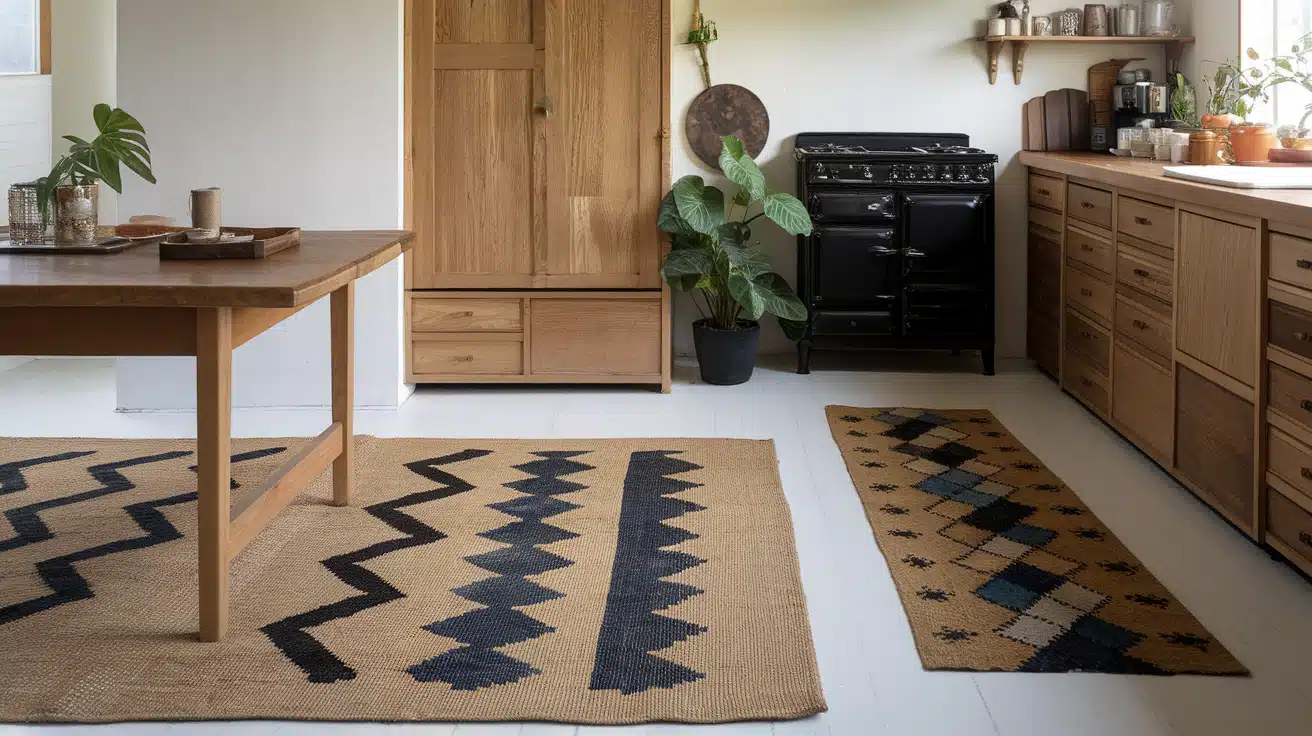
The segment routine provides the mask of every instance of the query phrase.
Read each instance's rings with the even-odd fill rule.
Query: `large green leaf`
[[[711,255],[707,251],[698,249],[673,250],[667,255],[661,267],[662,278],[673,288],[680,290],[687,290],[689,277],[693,285],[714,268]]]
[[[783,318],[778,318],[778,322],[786,337],[790,340],[795,342],[801,340],[805,334],[808,324],[805,320],[791,320]]]
[[[765,253],[754,247],[742,247],[731,245],[726,245],[722,243],[721,247],[732,266],[743,273],[749,280],[753,280],[762,274],[769,272],[771,265]]]
[[[807,209],[796,197],[783,193],[776,192],[766,195],[764,202],[764,211],[766,216],[786,231],[793,235],[810,235],[813,229],[813,225]]]
[[[101,103],[94,106],[93,111],[93,117],[98,131],[103,132],[107,131],[107,126],[113,110],[109,104]]]
[[[751,201],[763,199],[767,192],[765,177],[753,159],[747,154],[741,141],[734,136],[724,136],[722,152],[719,161],[720,166],[727,178],[745,189]]]
[[[740,272],[731,275],[729,279],[729,286],[730,292],[734,299],[743,310],[743,316],[753,321],[759,320],[765,310],[765,300],[755,283]]]
[[[740,222],[728,222],[718,228],[717,231],[718,241],[722,246],[727,245],[740,246],[747,242],[751,237],[751,229],[746,223]]]
[[[144,127],[131,115],[119,108],[114,108],[111,113],[108,119],[105,127],[100,130],[103,132],[110,132],[126,130],[144,133],[145,131]]]
[[[680,216],[674,194],[673,189],[661,202],[657,224],[660,231],[671,234],[680,234],[685,235],[694,233],[692,226]]]
[[[111,189],[120,194],[122,193],[122,185],[119,159],[112,149],[102,143],[94,148],[96,167],[101,178]]]
[[[785,279],[777,273],[767,272],[756,277],[752,282],[763,303],[764,311],[768,312],[784,319],[798,321],[805,320],[808,315],[806,307],[795,294]]]
[[[724,223],[724,195],[719,189],[705,186],[703,179],[698,176],[686,176],[675,184],[672,191],[679,215],[696,231],[707,234],[713,234],[720,225]]]

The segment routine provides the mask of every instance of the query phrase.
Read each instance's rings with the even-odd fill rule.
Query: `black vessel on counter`
[[[994,373],[994,168],[998,157],[969,147],[969,136],[960,134],[840,133],[804,133],[797,136],[798,192],[816,224],[812,236],[799,238],[798,277],[800,296],[811,313],[799,346],[799,373],[808,374],[811,354],[815,349],[932,349],[980,351],[986,376]]]

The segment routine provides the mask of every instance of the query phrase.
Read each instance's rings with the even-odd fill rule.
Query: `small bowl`
[[[1282,138],[1280,142],[1283,148],[1291,150],[1312,150],[1312,138]]]

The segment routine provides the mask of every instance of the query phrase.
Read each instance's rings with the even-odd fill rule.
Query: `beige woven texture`
[[[218,645],[196,642],[195,502],[159,509],[184,537],[146,548],[118,552],[74,564],[95,597],[61,605],[0,625],[0,722],[109,722],[131,720],[281,719],[340,721],[553,721],[606,724],[664,721],[702,723],[801,717],[825,710],[788,511],[771,442],[714,439],[549,441],[382,439],[357,437],[357,491],[351,508],[330,508],[325,473],[232,564],[231,634]],[[671,548],[706,560],[669,578],[704,591],[658,613],[707,629],[654,655],[705,675],[694,682],[629,694],[589,689],[616,554],[622,496],[631,454],[640,451],[678,451],[677,457],[702,467],[675,476],[701,485],[673,496],[706,507],[668,522],[698,536]],[[487,505],[526,495],[504,485],[530,476],[515,468],[548,451],[584,451],[577,459],[596,468],[564,477],[588,487],[559,497],[579,506],[546,521],[579,536],[541,547],[575,563],[529,579],[564,596],[518,609],[556,630],[498,650],[542,672],[513,683],[459,691],[442,682],[418,682],[406,669],[462,645],[422,627],[483,607],[451,591],[495,575],[462,559],[508,546],[477,535],[517,520]],[[447,538],[380,556],[363,564],[406,597],[305,630],[357,673],[353,680],[314,684],[259,630],[271,622],[362,594],[326,570],[320,561],[403,535],[367,512],[363,507],[440,487],[404,465],[471,449],[492,451],[486,456],[440,467],[474,486],[474,490],[402,510]],[[123,508],[195,490],[194,455],[122,469],[134,488],[40,512],[52,538],[0,552],[0,610],[52,594],[36,573],[38,563],[112,542],[146,536]],[[0,513],[104,487],[89,474],[88,467],[176,450],[194,450],[187,440],[0,439],[0,464],[61,453],[95,451],[88,457],[23,468],[29,488],[0,494]],[[286,446],[289,451],[233,465],[234,502],[285,460],[302,440],[235,440],[234,453]],[[0,550],[14,531],[0,516]]]
[[[881,409],[829,406],[826,416],[901,597],[924,668],[932,670],[1017,671],[1038,651],[1029,641],[1043,639],[1078,616],[1070,607],[1048,600],[1015,628],[1017,613],[973,593],[1015,560],[1063,577],[1086,590],[1067,587],[1068,599],[1084,609],[1101,599],[1107,599],[1093,611],[1098,618],[1142,635],[1142,640],[1124,653],[1169,674],[1246,674],[1246,670],[1041,461],[1020,444],[990,412],[982,410],[929,410],[935,415],[952,421],[944,435],[980,454],[960,469],[986,474],[989,481],[1017,488],[1007,499],[1037,509],[1021,523],[1058,533],[1048,544],[1027,552],[990,532],[958,521],[974,507],[914,487],[937,471],[922,458],[892,449],[905,440],[883,435],[895,425],[874,419],[889,412],[915,417],[925,409]],[[930,435],[923,440],[929,447],[946,441]],[[996,485],[984,489],[996,493]]]

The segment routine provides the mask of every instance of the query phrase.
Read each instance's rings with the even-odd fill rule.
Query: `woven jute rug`
[[[1246,670],[1043,463],[1019,443],[987,410],[874,409],[833,406],[827,409],[828,421],[899,591],[924,668],[934,670],[1052,672],[1082,671],[1133,674],[1245,674]]]
[[[278,719],[339,721],[478,721],[531,720],[610,724],[656,721],[701,722],[795,718],[825,710],[789,517],[771,442],[707,439],[573,441],[388,439],[357,438],[357,490],[351,508],[330,507],[327,473],[272,523],[232,565],[230,634],[219,644],[197,642],[194,446],[190,441],[0,439],[0,722],[105,722],[133,720]],[[247,440],[234,442],[234,503],[293,453],[301,440]]]

